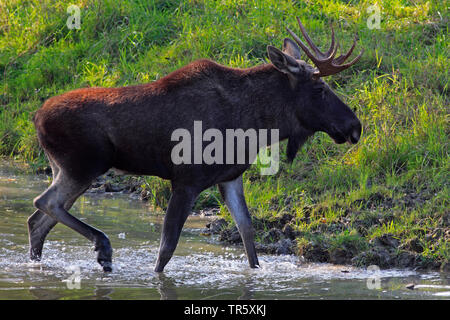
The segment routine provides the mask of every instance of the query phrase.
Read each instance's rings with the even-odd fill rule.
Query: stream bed
[[[69,212],[85,222],[105,232],[110,239],[113,247],[113,272],[104,274],[96,261],[96,255],[90,242],[75,232],[59,224],[51,231],[44,246],[42,260],[38,263],[29,261],[27,219],[34,211],[32,200],[50,184],[46,175],[24,175],[7,163],[0,163],[0,300],[5,299],[450,299],[450,274],[436,272],[422,272],[411,270],[380,270],[375,267],[364,269],[348,266],[302,262],[302,258],[292,255],[259,255],[260,269],[250,269],[242,247],[220,244],[216,238],[203,236],[202,231],[211,218],[202,216],[190,216],[184,228],[176,252],[161,275],[153,272],[158,250],[163,215],[153,212],[146,203],[121,193],[84,193]],[[406,288],[410,284],[414,284],[414,290]]]

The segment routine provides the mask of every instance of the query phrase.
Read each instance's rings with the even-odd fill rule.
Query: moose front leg
[[[175,250],[184,224],[191,211],[193,205],[198,193],[191,188],[187,187],[176,187],[172,184],[172,193],[165,216],[162,230],[159,253],[155,269],[155,272],[162,272],[165,266],[171,258]]]
[[[245,200],[242,182],[242,175],[236,179],[231,181],[219,184],[219,189],[224,200],[236,224],[242,239],[249,263],[251,268],[255,268],[259,267],[259,264],[254,243],[254,231],[252,225],[251,219]]]

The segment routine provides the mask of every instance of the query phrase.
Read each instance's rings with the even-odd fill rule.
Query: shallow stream
[[[242,247],[221,245],[214,237],[201,236],[201,231],[210,218],[198,216],[189,217],[174,256],[162,274],[153,273],[153,268],[156,261],[163,215],[155,213],[144,203],[125,194],[116,193],[94,194],[87,193],[78,200],[70,212],[87,223],[106,232],[112,243],[114,268],[112,273],[104,274],[97,262],[93,247],[86,239],[64,226],[58,224],[50,233],[44,246],[42,262],[36,263],[29,262],[28,255],[27,217],[34,212],[32,200],[46,188],[49,179],[43,175],[22,175],[9,164],[0,162],[0,299],[450,299],[450,275],[437,272],[419,272],[411,270],[369,270],[343,266],[302,262],[299,257],[288,255],[283,256],[259,255],[261,269],[249,269]],[[405,288],[410,282],[415,284],[415,291]]]

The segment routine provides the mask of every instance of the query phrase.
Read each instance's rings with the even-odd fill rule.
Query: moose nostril
[[[357,143],[359,141],[360,137],[360,130],[356,129],[354,129],[351,135],[350,139],[352,143]]]

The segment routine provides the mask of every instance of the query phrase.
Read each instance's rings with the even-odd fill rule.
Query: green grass
[[[324,47],[329,43],[329,23],[334,23],[342,48],[350,47],[354,34],[359,36],[358,48],[365,48],[365,53],[360,62],[350,69],[326,80],[348,105],[355,109],[364,126],[363,138],[356,146],[336,145],[326,134],[317,134],[306,143],[292,165],[283,162],[278,175],[261,177],[256,166],[247,172],[244,177],[247,201],[252,214],[260,218],[276,217],[287,212],[297,217],[296,227],[304,236],[297,242],[311,241],[319,231],[324,233],[320,239],[330,251],[347,243],[362,251],[371,240],[384,234],[393,234],[404,244],[416,237],[425,249],[419,253],[423,261],[449,262],[449,165],[448,148],[449,65],[448,10],[445,1],[332,1],[277,1],[186,0],[154,1],[128,0],[78,1],[81,11],[81,30],[69,30],[66,26],[67,8],[73,1],[55,1],[11,0],[0,4],[0,154],[25,161],[35,169],[45,165],[45,160],[38,146],[31,117],[45,99],[72,89],[89,86],[120,86],[153,81],[198,58],[210,58],[232,67],[248,67],[267,62],[265,47],[269,44],[280,47],[287,34],[285,27],[297,30],[295,15],[300,17],[314,39]],[[143,180],[144,187],[152,191],[155,206],[165,207],[170,190],[167,182],[151,177]],[[367,27],[368,7],[376,2],[381,10],[381,28],[371,30]],[[216,188],[204,192],[197,203],[196,208],[221,205]],[[221,214],[228,215],[222,204]]]

